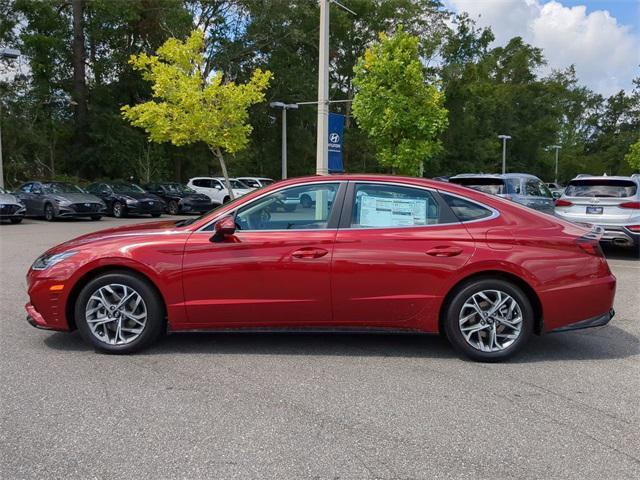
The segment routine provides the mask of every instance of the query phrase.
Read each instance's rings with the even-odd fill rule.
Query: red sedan
[[[444,333],[456,350],[474,359],[488,361],[505,359],[522,348],[531,334],[607,325],[612,317],[616,281],[600,249],[597,232],[465,187],[415,178],[363,175],[343,175],[289,180],[258,190],[196,219],[158,222],[105,230],[80,237],[53,248],[36,260],[28,273],[28,321],[38,328],[67,331],[78,329],[84,339],[102,352],[129,353],[149,345],[166,331],[211,330],[283,330],[380,331]]]

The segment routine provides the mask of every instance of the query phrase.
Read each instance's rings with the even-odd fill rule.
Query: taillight
[[[630,209],[640,209],[640,202],[626,202],[624,203],[619,204],[620,209],[621,208]]]
[[[627,229],[635,233],[640,233],[640,225],[629,225],[631,226],[626,226]]]
[[[604,257],[604,255],[600,245],[599,241],[592,238],[581,237],[576,240],[576,244],[586,253],[595,256]]]
[[[566,200],[560,199],[556,199],[555,202],[555,206],[560,207],[566,207],[571,206],[574,204],[571,202]]]

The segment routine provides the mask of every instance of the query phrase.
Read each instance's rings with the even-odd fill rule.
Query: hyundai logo
[[[85,207],[89,207],[92,205],[89,203],[85,203],[84,205]]]
[[[339,143],[340,141],[340,135],[337,133],[331,133],[329,137],[330,143]]]

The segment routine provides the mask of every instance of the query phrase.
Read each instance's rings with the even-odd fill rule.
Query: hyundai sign
[[[329,113],[329,120],[328,143],[328,169],[329,173],[339,173],[344,172],[342,153],[343,145],[343,137],[345,116],[341,114]]]

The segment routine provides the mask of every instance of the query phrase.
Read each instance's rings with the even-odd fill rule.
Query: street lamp
[[[547,150],[554,149],[555,151],[555,182],[557,185],[558,181],[558,161],[559,151],[562,147],[559,145],[551,145],[547,147]]]
[[[506,143],[508,139],[509,141],[512,137],[508,135],[500,134],[502,135],[498,135],[498,138],[502,140],[503,142],[502,166],[502,174],[506,174]]]
[[[15,49],[5,48],[0,50],[0,58],[12,60],[19,58],[21,54],[19,50]],[[0,187],[4,189],[3,159],[2,154],[2,138],[1,123],[2,105],[0,102]]]
[[[276,108],[282,108],[282,152],[281,156],[282,162],[282,167],[281,173],[282,179],[287,179],[287,137],[286,114],[287,110],[292,109],[299,109],[298,104],[286,104],[283,102],[271,102],[269,107]]]

